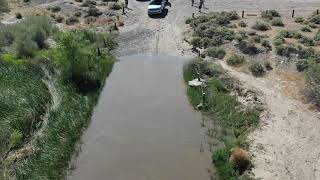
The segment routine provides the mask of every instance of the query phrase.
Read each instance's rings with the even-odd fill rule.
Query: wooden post
[[[125,12],[125,6],[123,6],[122,9],[122,13],[124,16]]]
[[[203,107],[205,107],[206,101],[206,94],[203,89],[202,94],[202,103]]]
[[[294,17],[295,11],[294,9],[292,12],[292,19]]]
[[[198,52],[198,57],[201,57],[201,53],[199,49]]]
[[[98,46],[97,51],[98,56],[101,56],[101,52],[99,47]]]
[[[242,18],[244,18],[244,11],[242,11]]]
[[[117,30],[117,25],[115,21],[114,25],[114,29]]]

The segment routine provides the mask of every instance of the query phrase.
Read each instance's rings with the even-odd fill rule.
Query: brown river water
[[[75,168],[67,178],[71,180],[209,180],[208,168],[210,168],[210,154],[206,149],[202,152],[202,147],[204,142],[203,131],[200,126],[201,116],[190,106],[185,92],[186,88],[183,81],[182,70],[184,59],[172,56],[162,55],[135,55],[122,58],[115,64],[114,68],[107,81],[92,118],[92,122],[84,134],[82,140],[81,151],[75,162]]]

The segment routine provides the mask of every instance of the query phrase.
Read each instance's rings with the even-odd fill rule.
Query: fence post
[[[292,12],[292,19],[294,17],[295,11],[294,9]]]
[[[242,18],[244,18],[244,9],[242,12]]]

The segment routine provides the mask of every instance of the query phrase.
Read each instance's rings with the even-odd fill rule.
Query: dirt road
[[[239,79],[249,86],[255,87],[263,92],[265,97],[268,108],[267,113],[262,118],[261,123],[261,127],[250,135],[251,144],[251,151],[254,155],[254,162],[255,166],[253,171],[258,178],[271,180],[302,179],[315,180],[320,179],[320,123],[319,114],[312,112],[303,104],[297,101],[290,99],[282,94],[274,82],[264,78],[257,79],[251,76],[235,71],[224,64],[222,64],[233,76]],[[184,25],[184,20],[194,12],[198,15],[197,7],[191,7],[191,2],[184,0],[171,0],[168,9],[168,14],[163,18],[148,18],[146,9],[148,2],[130,1],[129,6],[131,10],[128,11],[124,27],[120,29],[120,34],[119,38],[120,46],[117,52],[119,56],[131,54],[144,53],[162,53],[178,55],[190,57],[190,46],[184,42],[182,33]],[[298,15],[306,13],[310,14],[310,11],[320,7],[320,2],[317,0],[251,0],[208,0],[204,2],[207,9],[204,9],[204,13],[215,10],[239,10],[254,11],[270,9],[281,9],[280,12],[289,15],[292,9],[297,10]]]

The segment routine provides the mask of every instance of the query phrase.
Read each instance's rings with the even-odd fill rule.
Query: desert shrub
[[[302,59],[307,59],[311,57],[315,54],[315,50],[312,48],[311,47],[307,48],[303,48],[303,47],[299,45],[297,48],[298,57]]]
[[[267,19],[273,19],[273,17],[281,17],[279,13],[275,10],[269,10],[261,12],[261,17]]]
[[[309,28],[311,27],[305,26],[301,28],[301,31],[306,32],[311,32],[313,31]]]
[[[300,72],[301,72],[308,68],[308,62],[305,60],[299,60],[301,61],[297,61],[296,64],[296,69]]]
[[[257,77],[259,76],[263,76],[265,74],[265,70],[262,64],[258,62],[256,62],[252,64],[249,66],[249,69],[253,75]]]
[[[270,25],[265,22],[261,21],[257,21],[252,27],[254,29],[261,31],[266,31],[271,29]]]
[[[310,38],[306,36],[302,36],[298,41],[298,42],[303,44],[307,46],[314,46],[314,43],[313,39]]]
[[[87,1],[83,2],[81,6],[84,7],[95,6],[97,4],[96,1],[90,0],[85,0]]]
[[[273,68],[270,62],[268,61],[267,60],[264,64],[265,67],[267,71],[269,71],[273,69]]]
[[[297,23],[302,23],[306,20],[302,17],[296,17],[294,21]]]
[[[15,13],[15,17],[18,19],[22,19],[23,18],[21,13],[20,12],[16,12],[18,13]]]
[[[117,3],[110,3],[109,5],[109,9],[114,10],[120,10],[122,8],[120,4],[116,2]]]
[[[68,25],[73,25],[77,23],[79,23],[79,19],[76,17],[73,16],[69,17],[68,20],[67,18],[65,23]]]
[[[284,25],[281,19],[282,18],[276,18],[272,20],[271,23],[272,26],[278,26],[283,27]]]
[[[257,32],[253,30],[249,31],[248,30],[248,35],[251,36],[253,36],[257,34]]]
[[[257,43],[261,43],[261,41],[264,40],[262,39],[266,37],[262,35],[255,35],[253,36],[252,36],[250,40],[253,42]]]
[[[316,15],[312,16],[309,20],[311,22],[315,24],[320,24],[320,15]]]
[[[315,62],[311,60],[308,67],[305,72],[307,72],[306,73],[307,91],[309,96],[310,96],[317,105],[320,105],[320,64]]]
[[[57,16],[54,18],[57,23],[62,23],[64,19],[65,18],[61,16]]]
[[[87,13],[86,17],[93,16],[93,17],[97,17],[103,14],[101,13],[103,12],[98,11],[100,10],[93,6],[90,6]]]
[[[206,50],[206,55],[210,56],[208,57],[223,59],[226,53],[222,47],[211,47]]]
[[[319,27],[315,24],[313,23],[311,23],[310,22],[309,27],[314,29]]]
[[[277,55],[289,57],[292,54],[296,54],[298,50],[294,47],[292,46],[282,45],[278,45],[280,46],[276,46],[276,53]]]
[[[234,38],[239,42],[248,38],[246,31],[240,31],[236,34],[235,34]]]
[[[237,46],[241,51],[242,52],[245,54],[254,55],[260,53],[259,47],[258,49],[253,42],[249,42],[249,41],[244,40],[240,42],[237,45]]]
[[[6,0],[0,0],[0,14],[5,12],[9,12],[9,9],[8,4]]]
[[[77,12],[73,15],[76,17],[81,17],[82,13],[81,12]]]
[[[278,33],[277,37],[292,38],[296,39],[300,39],[302,36],[302,34],[296,31],[286,30],[282,30]]]
[[[267,51],[271,51],[272,49],[272,47],[269,41],[267,40],[263,40],[262,39],[261,44]]]
[[[55,6],[47,8],[53,12],[57,12],[61,11],[61,7],[59,6]]]
[[[240,21],[238,24],[239,27],[247,27],[247,25],[244,21]]]
[[[236,54],[232,54],[228,59],[227,57],[227,64],[229,65],[236,66],[242,64],[245,60],[244,56],[241,56]]]
[[[83,2],[83,0],[75,0],[75,2]]]
[[[190,24],[192,22],[193,18],[187,18],[185,22],[185,24]]]
[[[314,39],[316,41],[320,41],[320,30],[317,30],[319,31],[315,34]]]

